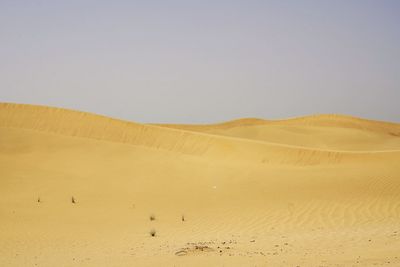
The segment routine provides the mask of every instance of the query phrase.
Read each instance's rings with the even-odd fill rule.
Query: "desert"
[[[0,111],[0,266],[362,266],[400,266],[400,124],[339,115],[316,115],[283,120],[269,120],[250,118],[215,124],[200,125],[182,124],[146,124],[125,121],[90,113],[53,107],[10,103],[1,103]]]

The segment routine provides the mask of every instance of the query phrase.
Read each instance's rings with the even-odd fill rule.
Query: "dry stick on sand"
[[[37,202],[40,203],[41,201],[40,197],[38,197]]]
[[[182,222],[186,221],[185,220],[185,216],[183,214],[181,218]]]
[[[71,201],[74,205],[76,203],[75,199],[72,195],[71,200]]]

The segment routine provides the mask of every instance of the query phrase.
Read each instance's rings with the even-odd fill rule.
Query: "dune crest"
[[[199,125],[159,124],[160,126],[172,128],[241,138],[285,145],[301,146],[315,149],[324,150],[359,151],[388,150],[400,149],[400,124],[378,121],[368,120],[349,116],[339,115],[329,115],[325,114],[282,120],[269,121],[251,118],[241,119],[219,124]]]
[[[387,150],[383,149],[379,150],[355,151],[321,149],[303,146],[278,143],[247,139],[204,133],[151,125],[128,122],[88,113],[64,109],[30,105],[8,104],[1,104],[0,109],[0,126],[5,127],[18,128],[71,136],[88,138],[113,142],[123,143],[155,149],[167,150],[191,155],[204,156],[221,159],[233,160],[237,159],[250,161],[254,163],[266,162],[288,164],[304,164],[335,163],[345,160],[361,159],[370,160],[379,160],[382,153],[400,154],[400,149]]]

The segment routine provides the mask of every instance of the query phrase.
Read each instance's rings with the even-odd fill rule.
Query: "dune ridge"
[[[376,131],[396,134],[400,135],[400,124],[398,123],[375,120],[366,119],[348,115],[336,114],[316,114],[314,115],[304,116],[285,119],[272,120],[268,120],[257,118],[243,118],[219,123],[209,124],[154,124],[157,125],[174,128],[200,129],[215,128],[226,128],[246,126],[264,125],[273,124],[299,124],[311,126],[313,125],[331,127],[337,127],[339,126],[351,128],[357,128],[365,130]]]
[[[371,151],[394,150],[400,149],[400,129],[399,124],[367,120],[349,116],[337,115],[312,115],[314,116],[303,117],[284,120],[270,121],[265,121],[258,119],[242,119],[220,124],[208,125],[193,125],[161,124],[161,126],[213,134],[235,137],[272,143],[286,145],[306,147],[319,150],[344,151]]]
[[[220,158],[231,160],[239,159],[262,163],[301,164],[339,163],[343,160],[380,160],[382,153],[390,153],[395,158],[400,155],[400,150],[362,151],[344,151],[326,150],[249,140],[195,132],[150,125],[128,122],[88,113],[70,110],[40,106],[15,104],[0,104],[0,126],[34,130],[63,135],[83,137],[147,147],[155,149],[162,149],[187,154]]]

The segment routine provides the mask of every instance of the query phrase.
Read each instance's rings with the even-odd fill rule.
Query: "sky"
[[[400,122],[400,1],[338,0],[292,1],[288,0],[266,1],[241,0],[161,1],[110,1],[60,0],[39,1],[0,0],[0,102],[11,102],[46,105],[81,110],[137,122],[184,123],[211,123],[246,117],[277,119],[324,113],[344,114],[373,119]]]

